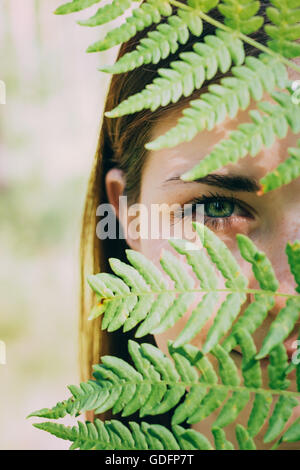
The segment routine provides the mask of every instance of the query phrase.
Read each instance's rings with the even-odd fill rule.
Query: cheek
[[[163,270],[160,263],[160,259],[162,250],[169,250],[175,256],[183,262],[183,267],[193,280],[195,289],[200,289],[199,281],[192,269],[192,267],[185,261],[185,257],[177,253],[170,245],[167,240],[145,240],[141,240],[141,252],[155,264],[159,268],[167,282],[169,290],[174,288],[174,283]],[[176,322],[174,326],[168,329],[164,332],[160,334],[154,335],[155,340],[159,348],[166,354],[168,354],[168,349],[167,344],[169,340],[175,341],[178,336],[186,324],[193,310],[202,299],[205,294],[200,292],[196,292],[194,300],[190,304],[188,309],[184,315]],[[219,300],[210,318],[204,326],[201,331],[190,343],[201,348],[204,344],[207,333],[213,323],[216,313],[226,296],[224,293],[219,293]],[[224,280],[220,275],[218,288],[222,289],[225,288]]]

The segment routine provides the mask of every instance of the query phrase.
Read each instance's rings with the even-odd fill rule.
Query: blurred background
[[[102,54],[86,54],[84,49],[104,36],[107,28],[88,28],[77,25],[76,21],[90,16],[99,6],[72,15],[58,16],[52,13],[64,0],[0,0],[0,79],[6,84],[6,104],[0,104],[0,214],[1,220],[0,243],[0,340],[6,345],[6,365],[0,365],[0,449],[68,449],[69,444],[31,426],[35,419],[25,419],[29,413],[40,408],[52,406],[70,395],[65,385],[79,383],[77,348],[79,261],[79,243],[80,225],[86,186],[97,140],[109,77],[96,69],[102,64],[113,63],[118,47]],[[74,420],[66,420],[65,424],[71,424]]]

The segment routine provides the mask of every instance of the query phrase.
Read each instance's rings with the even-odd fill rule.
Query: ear
[[[134,217],[129,215],[127,201],[127,199],[124,204],[124,198],[127,198],[124,194],[126,183],[125,176],[123,171],[117,168],[111,168],[107,173],[105,177],[106,193],[107,193],[108,201],[113,207],[115,211],[117,217],[119,221],[123,228],[127,244],[131,248],[138,251],[140,247],[140,239],[135,237],[131,237],[128,228],[130,224]],[[124,196],[123,197],[122,204],[120,204],[120,197]]]

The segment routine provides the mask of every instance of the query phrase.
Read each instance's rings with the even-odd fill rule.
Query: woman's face
[[[242,259],[237,248],[236,234],[241,233],[250,237],[260,250],[265,252],[271,261],[280,284],[279,291],[286,293],[294,293],[295,282],[288,265],[285,249],[286,243],[300,238],[300,179],[262,196],[256,194],[260,178],[274,169],[288,157],[288,148],[297,146],[298,136],[289,131],[285,139],[275,141],[272,147],[263,149],[256,157],[247,156],[235,164],[230,164],[213,173],[220,176],[217,181],[183,182],[178,177],[192,168],[211,151],[216,143],[224,138],[242,122],[249,122],[249,109],[238,113],[235,119],[228,119],[211,131],[201,131],[192,141],[183,143],[173,148],[156,151],[150,151],[142,174],[141,190],[139,202],[147,208],[149,214],[154,204],[165,204],[165,209],[161,212],[164,225],[174,227],[182,221],[180,210],[170,216],[167,207],[174,204],[203,203],[204,223],[223,240],[238,261],[249,281],[249,289],[260,288],[252,273],[251,265]],[[169,244],[167,239],[157,239],[141,237],[134,239],[129,234],[127,241],[132,248],[139,251],[160,267],[160,257],[163,249],[171,250],[173,254],[183,259]],[[154,338],[159,346],[167,355],[167,340],[175,340],[185,324],[191,312],[192,308],[170,329]],[[285,298],[279,295],[262,328],[258,329],[254,337],[258,350],[271,323],[285,303]],[[164,133],[176,124],[181,111],[171,113],[157,123],[153,130],[153,139]],[[213,313],[210,320],[196,337],[191,342],[201,348],[204,343],[207,332],[212,323],[215,313]],[[298,339],[299,324],[285,343],[289,356],[293,351],[292,344]],[[262,361],[264,382],[267,386],[267,371],[268,359]],[[242,365],[238,349],[231,354],[238,366]],[[253,299],[249,293],[241,313]],[[292,388],[296,391],[295,374],[288,377],[292,379]],[[111,180],[109,175],[107,181],[108,194],[111,193]],[[193,214],[188,214],[186,223],[191,225]],[[202,422],[194,427],[203,432]],[[235,440],[233,427],[228,436]],[[245,420],[248,408],[240,415]],[[119,216],[122,220],[129,215],[120,213]],[[300,416],[300,405],[294,412]],[[202,296],[199,292],[197,299],[198,303]],[[187,267],[188,272],[193,275],[191,268]],[[266,94],[266,100],[273,101]],[[224,296],[220,296],[220,301],[224,300]],[[256,107],[254,102],[250,107]],[[216,418],[218,410],[212,421]],[[196,236],[195,241],[199,243]]]

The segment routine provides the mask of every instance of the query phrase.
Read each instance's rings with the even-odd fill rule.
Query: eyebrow
[[[255,178],[247,177],[243,175],[234,175],[208,174],[210,175],[190,181],[184,181],[180,179],[180,175],[174,176],[164,181],[163,185],[169,182],[174,181],[179,181],[183,183],[192,183],[196,182],[229,190],[233,191],[256,192],[260,190],[260,186],[258,182]]]

